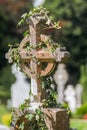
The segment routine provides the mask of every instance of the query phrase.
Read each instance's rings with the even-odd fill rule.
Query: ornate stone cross
[[[65,58],[69,56],[69,53],[65,51],[65,48],[57,48],[53,54],[51,50],[53,46],[54,45],[50,44],[49,37],[44,34],[44,24],[46,23],[46,19],[45,17],[40,15],[41,14],[34,14],[34,15],[28,18],[27,17],[27,22],[29,25],[29,29],[30,35],[26,36],[22,41],[19,47],[19,52],[21,59],[21,67],[22,69],[27,75],[35,80],[37,87],[37,101],[40,102],[43,97],[43,94],[41,78],[39,77],[44,76],[45,76],[51,73],[51,72],[55,66],[55,63],[56,61],[59,62],[63,61]],[[46,43],[48,44],[43,44]]]
[[[37,88],[36,100],[37,101],[30,105],[33,106],[42,104],[41,101],[44,97],[44,91],[42,88],[42,80],[41,82],[42,77],[51,74],[51,71],[52,73],[54,69],[57,64],[56,63],[62,62],[66,60],[71,55],[66,50],[64,47],[58,47],[56,43],[55,44],[53,40],[51,40],[47,34],[46,36],[46,31],[50,30],[52,26],[50,28],[50,24],[47,24],[49,20],[48,16],[46,15],[45,11],[41,10],[40,13],[35,13],[31,16],[26,19],[26,21],[29,26],[29,35],[25,36],[21,43],[20,44],[18,49],[17,47],[17,53],[19,57],[20,55],[20,66],[21,68],[27,76],[31,78],[31,88]],[[48,108],[41,110],[47,115],[48,115],[46,119],[45,118],[45,122],[48,128],[48,130],[69,130],[69,118],[65,109],[53,108]],[[20,112],[20,110],[17,110],[19,115],[19,113],[22,113],[22,116],[19,116],[19,118],[16,123],[14,120],[16,118],[13,118],[12,124],[11,126],[11,130],[15,130],[19,128],[22,121],[21,119],[23,119],[24,126],[24,130],[26,130],[27,127],[30,128],[29,125],[29,120],[27,120],[26,115],[27,113],[24,112],[24,110]],[[6,56],[9,60],[9,56],[10,58],[10,60],[14,60],[15,62],[15,58],[11,57],[10,56],[10,55],[12,52],[13,56],[15,55],[13,54],[15,52],[10,50]],[[14,113],[14,117],[17,115],[17,113]],[[20,118],[23,117],[25,118]],[[33,109],[34,111],[34,108]],[[17,117],[18,119],[18,116]]]

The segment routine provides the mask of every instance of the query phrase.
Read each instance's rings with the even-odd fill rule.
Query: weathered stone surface
[[[68,115],[66,110],[62,109],[54,108],[48,108],[43,110],[44,112],[47,116],[45,120],[46,122],[46,124],[48,128],[48,130],[69,130],[69,115]]]

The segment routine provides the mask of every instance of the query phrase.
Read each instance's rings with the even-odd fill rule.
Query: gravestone
[[[74,112],[75,112],[76,108],[76,93],[75,89],[73,85],[68,85],[65,91],[64,90],[65,97],[66,98],[64,98],[66,102],[67,102],[69,106],[71,111]]]
[[[48,18],[47,14],[42,9],[40,13],[38,13],[38,12],[27,18],[26,21],[29,26],[29,29],[30,35],[25,36],[21,43],[19,47],[19,53],[21,60],[20,64],[21,68],[28,77],[31,77],[31,88],[37,88],[37,92],[34,99],[34,106],[36,102],[37,106],[42,104],[42,99],[44,99],[45,95],[45,91],[42,87],[42,83],[41,78],[42,77],[46,76],[52,73],[55,67],[56,63],[65,61],[71,55],[66,50],[64,47],[56,47],[56,48],[53,52],[51,51],[54,47],[53,44],[56,45],[53,43],[54,42],[50,40],[48,35],[46,35],[48,29],[48,27],[50,31],[50,24],[48,25],[47,30],[46,30],[45,26],[49,19]],[[46,118],[46,122],[47,124],[48,130],[69,130],[69,117],[66,110],[57,108],[47,108],[42,110],[47,114],[49,118]],[[24,47],[27,46],[27,45],[33,47],[29,50],[28,50]],[[16,128],[15,127],[11,127],[11,130],[16,130]],[[44,42],[46,47],[44,48],[42,47]],[[44,68],[42,67],[46,62],[46,66]],[[25,127],[24,130],[26,130]],[[51,128],[50,126],[51,124]],[[51,28],[52,30],[52,27]]]
[[[7,126],[3,125],[0,124],[0,130],[10,130]]]
[[[10,108],[12,108],[12,101],[13,100],[9,99],[7,101],[7,106],[8,110]]]
[[[82,103],[82,96],[83,88],[81,84],[76,84],[75,88],[76,92],[76,105],[77,109],[79,107],[81,107]]]
[[[16,79],[15,83],[12,84],[11,89],[11,98],[12,102],[11,100],[12,104],[12,107],[17,107],[24,102],[24,100],[29,98],[29,90],[30,92],[29,84],[26,80],[26,78],[23,74],[23,73],[18,70],[20,70],[17,66],[16,68],[16,64],[15,64],[13,65],[12,66],[12,73],[15,75]]]
[[[56,71],[54,75],[54,79],[57,85],[58,101],[58,102],[63,103],[64,103],[64,93],[65,85],[68,79],[68,74],[66,70],[65,64],[61,63],[62,64],[59,64]]]
[[[37,46],[37,42],[39,46],[41,41],[47,41],[50,39],[45,34],[41,34],[43,33],[43,26],[41,26],[41,22],[42,23],[46,22],[46,18],[41,16],[40,14],[35,14],[34,16],[30,17],[27,19],[27,23],[29,24],[30,37],[28,36],[23,39],[20,45],[19,52],[20,50],[21,63],[21,67],[22,69],[27,75],[32,77],[35,83],[35,85],[37,88],[37,93],[36,98],[38,99],[35,101],[40,103],[43,98],[44,98],[43,91],[41,85],[41,79],[36,75],[40,74],[40,76],[45,76],[51,73],[52,72],[55,65],[55,60],[56,62],[60,62],[65,59],[64,58],[69,56],[69,53],[64,49],[66,48],[57,48],[53,55],[52,52],[48,51],[51,47],[48,42],[47,48],[46,50],[40,49],[32,49],[31,52],[26,52],[26,49],[25,51],[24,47],[28,42],[30,45]],[[54,109],[50,109],[50,111],[48,109],[44,110],[44,114],[46,112],[48,112],[46,113],[54,118],[51,120],[47,119],[48,123],[49,121],[50,123],[51,124],[47,125],[49,130],[58,130],[61,126],[61,130],[68,130],[69,128],[69,120],[68,116],[64,116],[66,115],[66,112],[64,110]],[[44,70],[41,68],[41,64],[38,65],[35,60],[35,59],[39,60],[40,63],[44,63],[44,62],[48,63]],[[48,125],[53,124],[54,120],[55,122],[55,127],[54,125],[50,127],[50,126]],[[32,59],[31,55],[33,55],[34,59]],[[60,125],[56,125],[58,124],[59,121],[60,123]],[[64,117],[59,116],[57,115],[61,115]],[[31,86],[32,88],[34,87],[32,86]],[[32,69],[29,69],[30,68]],[[31,81],[32,83],[32,80]]]

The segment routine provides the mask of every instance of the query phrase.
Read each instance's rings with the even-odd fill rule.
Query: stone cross
[[[36,110],[36,104],[37,106],[41,104],[42,104],[41,101],[44,97],[44,91],[42,88],[42,83],[41,79],[43,75],[44,76],[51,74],[53,71],[55,67],[57,62],[60,63],[67,59],[70,55],[66,50],[64,47],[58,47],[54,48],[55,43],[52,41],[50,39],[46,34],[46,30],[47,29],[51,29],[49,24],[48,26],[46,26],[48,21],[49,20],[47,16],[42,12],[42,14],[40,13],[35,13],[31,16],[26,19],[27,24],[29,25],[29,33],[30,35],[25,36],[20,45],[19,48],[20,62],[20,66],[21,68],[27,76],[31,78],[31,88],[33,87],[34,90],[34,84],[37,89],[36,102],[34,102],[34,107]],[[64,110],[66,109],[52,109],[47,108],[46,110],[44,109],[42,111],[48,115],[45,121],[48,128],[48,130],[69,130],[69,116],[67,115],[67,111]],[[14,126],[19,126],[21,122],[17,121],[15,125],[14,119],[12,123],[10,129],[12,130],[16,130],[16,127]],[[29,123],[24,120],[25,124],[24,129],[25,130],[26,130],[29,125],[26,124]],[[9,56],[10,50],[6,57],[9,58],[10,54]],[[20,113],[20,110],[17,111]],[[46,28],[45,30],[45,26],[46,27],[48,28]],[[54,49],[54,51],[51,50]],[[15,113],[14,114],[15,116]]]
[[[27,75],[35,80],[37,88],[37,98],[36,96],[37,102],[41,102],[41,99],[44,97],[41,83],[41,76],[45,76],[49,74],[53,69],[55,65],[55,61],[60,62],[64,60],[64,58],[68,57],[69,55],[69,53],[65,51],[65,48],[57,48],[53,55],[52,52],[48,51],[50,50],[52,46],[51,47],[50,43],[47,44],[46,49],[44,49],[40,48],[40,44],[49,40],[48,35],[47,37],[44,33],[44,23],[46,23],[46,18],[42,16],[39,14],[33,14],[35,15],[28,18],[26,20],[29,25],[29,29],[30,35],[25,37],[22,41],[19,48],[19,52],[21,59],[21,67],[22,69]],[[46,62],[46,65],[44,69],[42,69],[41,64],[44,65]],[[24,47],[27,47],[27,45],[31,47],[30,50],[28,50]],[[31,87],[33,87],[32,85]]]

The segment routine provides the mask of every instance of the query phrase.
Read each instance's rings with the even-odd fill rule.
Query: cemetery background
[[[6,39],[2,37],[2,44],[0,44],[0,48],[2,53],[0,54],[0,58],[2,58],[0,64],[1,70],[0,74],[1,72],[0,84],[0,88],[2,91],[1,96],[0,96],[4,102],[4,98],[6,100],[7,97],[8,99],[10,95],[9,94],[9,90],[11,89],[9,89],[13,81],[15,82],[15,78],[14,77],[10,80],[10,78],[9,78],[9,82],[7,81],[8,77],[9,74],[9,76],[10,77],[13,77],[11,76],[10,75],[13,75],[10,72],[10,67],[8,67],[6,59],[5,61],[4,58],[3,59],[5,53],[7,49],[7,48],[6,44],[10,41],[12,41],[12,40],[8,40],[8,36],[8,35],[5,34],[7,33],[4,30],[4,25],[2,26],[1,26],[2,24],[0,24],[0,25],[2,28],[3,35],[5,35],[7,36],[7,38]],[[85,39],[86,33],[85,29],[84,31],[86,24],[85,26],[86,16],[86,12],[85,14],[86,10],[85,12],[86,9],[85,8],[81,11],[85,13],[82,18],[84,17],[84,22],[84,26],[82,26],[80,26],[82,29],[84,33],[78,34],[79,32],[77,30],[77,33],[74,33],[70,36],[69,36],[65,34],[63,34],[64,40],[68,40],[67,39],[67,36],[68,36],[69,40],[69,42],[72,42],[72,45],[71,44],[70,43],[69,48],[70,46],[71,45],[71,47],[73,46],[73,43],[75,43],[74,46],[75,45],[73,49],[71,48],[71,50],[75,51],[74,50],[74,48],[79,48],[79,47],[82,49],[83,48],[84,55],[83,53],[83,56],[81,52],[79,53],[77,54],[79,55],[81,53],[81,55],[80,59],[84,59],[85,59],[85,58],[87,55],[86,50],[85,52],[86,46],[86,41]],[[83,100],[85,104],[87,97],[86,99],[86,94],[85,94],[87,90],[86,89],[87,80],[86,79],[87,75],[86,68],[87,65],[86,64],[87,61],[85,60],[84,60],[85,64],[85,65],[83,64],[82,66],[82,63],[77,66],[80,67],[81,73],[79,80],[84,88],[85,92],[84,90],[85,93],[83,93],[83,98],[84,96]],[[78,38],[76,42],[74,42],[72,41],[75,41],[76,37],[75,39],[73,38],[72,40],[72,36],[77,37],[77,34],[78,36],[78,37],[83,38],[82,41],[83,39],[82,43],[83,43],[81,48],[80,45],[80,41],[79,43]],[[3,23],[5,23],[5,26],[7,25],[8,28],[9,26],[8,27],[9,23],[8,25],[9,22],[7,22],[11,20],[10,19],[6,19],[5,16],[4,18],[2,13],[1,16],[1,17],[5,19],[3,20],[2,18]],[[11,36],[12,34],[12,39],[13,39],[13,35],[16,38],[17,38],[17,34],[15,33],[14,32],[13,30],[10,31],[13,31],[13,33],[10,33],[9,31],[9,36]],[[75,64],[78,59],[73,59],[77,57],[74,56],[75,57],[71,58],[72,61],[76,62],[73,64],[71,65],[77,65]],[[78,81],[78,77],[77,80],[74,80],[72,77],[73,81],[77,82]],[[76,66],[75,71],[71,71],[73,72],[76,72],[77,68]],[[84,4],[82,5],[85,5],[86,1],[83,1]],[[19,40],[21,37],[21,35],[19,35]],[[56,17],[58,19],[57,17],[59,16],[60,17],[58,14]],[[16,24],[14,25],[14,21],[13,24],[14,27]],[[71,52],[73,56],[74,53]],[[79,5],[77,4],[79,3],[75,4],[75,5]],[[50,3],[53,5],[55,4]],[[67,23],[66,21],[64,24]],[[76,49],[75,54],[77,51]],[[18,31],[21,32],[21,30]],[[14,40],[14,41],[18,41],[16,40]],[[68,43],[66,41],[64,42]],[[64,45],[67,46],[67,45],[68,44]],[[51,11],[53,10],[52,8]],[[77,12],[79,13],[78,10]],[[54,14],[56,13],[51,13]],[[74,19],[73,17],[72,20]],[[55,5],[57,5],[56,3]],[[57,12],[56,10],[55,12]],[[82,24],[81,22],[80,24]],[[60,39],[62,39],[61,37]],[[71,41],[70,39],[71,37]],[[79,44],[77,44],[78,42]],[[79,49],[77,49],[79,50],[81,50]],[[7,92],[6,90],[7,88]],[[50,9],[50,6],[49,7]],[[62,9],[62,6],[61,7]],[[61,16],[62,18],[62,15]],[[79,16],[78,17],[79,19]],[[79,24],[79,21],[78,22]],[[56,39],[56,36],[55,37]],[[75,47],[76,46],[78,47]],[[73,69],[73,66],[72,67]],[[7,72],[9,73],[6,73]]]

